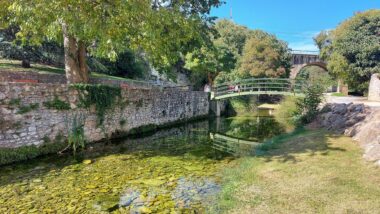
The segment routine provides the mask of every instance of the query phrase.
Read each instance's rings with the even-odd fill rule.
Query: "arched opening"
[[[321,78],[325,77],[326,80],[332,79],[328,71],[326,64],[321,62],[313,62],[315,63],[310,63],[302,67],[299,71],[296,76],[296,78],[305,79],[312,79]],[[332,82],[328,89],[328,92],[336,92],[337,90],[337,84],[333,82]]]

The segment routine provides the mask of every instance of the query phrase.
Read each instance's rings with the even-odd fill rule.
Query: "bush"
[[[297,125],[297,98],[292,96],[286,96],[281,102],[279,108],[275,111],[274,112],[274,116],[279,123],[287,127],[288,125],[293,126]]]

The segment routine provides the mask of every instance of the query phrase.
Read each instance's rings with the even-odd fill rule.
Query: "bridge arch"
[[[328,65],[324,62],[319,61],[317,62],[312,62],[303,64],[293,65],[291,70],[290,77],[291,79],[295,79],[302,69],[307,68],[305,67],[315,66],[319,67],[325,71],[327,72],[328,71],[327,66]]]

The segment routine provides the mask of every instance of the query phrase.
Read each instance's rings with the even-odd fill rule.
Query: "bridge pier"
[[[210,112],[217,117],[220,117],[221,116],[222,106],[222,104],[223,106],[222,101],[218,100],[211,100],[210,103]]]

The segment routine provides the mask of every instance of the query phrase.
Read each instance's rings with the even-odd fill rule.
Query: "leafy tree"
[[[195,40],[203,39],[203,31],[210,19],[204,14],[208,14],[212,6],[218,6],[221,2],[217,0],[206,0],[176,1],[162,0],[158,1],[144,0],[124,0],[102,1],[83,0],[79,1],[67,0],[15,0],[13,1],[1,1],[0,18],[2,22],[17,24],[20,28],[19,37],[34,44],[40,44],[45,38],[58,41],[63,41],[65,52],[65,65],[66,75],[69,83],[82,82],[88,82],[88,69],[86,59],[87,53],[95,56],[116,59],[118,53],[122,52],[128,48],[135,50],[143,49],[151,63],[162,70],[177,62],[181,55],[182,49]]]
[[[271,35],[262,31],[257,31],[253,32],[251,37],[245,45],[244,49],[243,54],[240,60],[240,66],[238,70],[239,76],[244,78],[249,77],[287,77],[290,72],[290,62],[291,56],[288,48],[286,43],[277,39],[274,35]]]
[[[252,31],[245,27],[244,26],[238,25],[231,21],[226,19],[222,19],[218,21],[217,20],[215,27],[215,29],[219,35],[219,36],[215,41],[216,44],[224,46],[229,48],[231,52],[232,52],[238,57],[242,55],[243,51],[246,41],[249,37],[251,32]]]
[[[185,57],[185,68],[190,70],[195,73],[194,77],[200,78],[198,81],[205,83],[204,78],[207,77],[207,81],[211,86],[215,77],[219,72],[226,72],[228,73],[235,68],[236,59],[234,55],[228,48],[223,46],[218,46],[212,44],[207,46],[203,46],[200,48],[196,49],[192,52],[188,53]]]
[[[367,90],[369,80],[372,74],[380,71],[380,10],[370,10],[365,12],[356,14],[356,15],[340,24],[333,32],[333,38],[331,54],[328,59],[328,66],[330,71],[335,75],[342,77],[349,87],[362,92]]]
[[[332,31],[321,31],[315,38],[314,36],[314,41],[320,51],[320,58],[323,60],[327,60],[330,55],[331,55],[332,49],[332,42],[333,40],[332,35]]]

